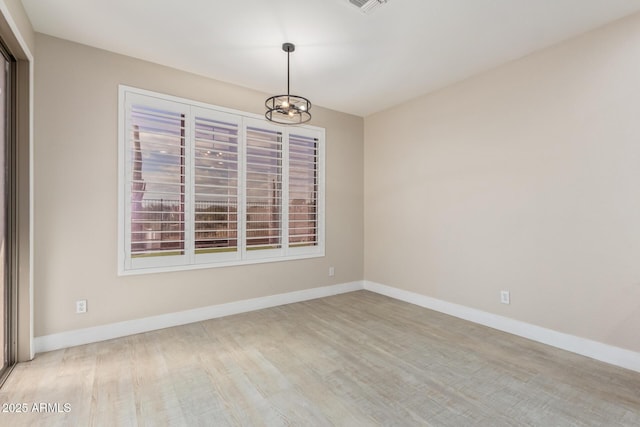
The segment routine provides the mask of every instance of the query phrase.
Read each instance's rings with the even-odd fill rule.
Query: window
[[[119,159],[120,165],[119,274],[166,271],[324,256],[323,182],[324,130],[313,126],[285,127],[275,125],[258,116],[132,88],[120,86],[120,118]]]

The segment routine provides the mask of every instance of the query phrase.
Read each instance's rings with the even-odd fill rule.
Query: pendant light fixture
[[[291,43],[284,43],[282,46],[283,51],[287,53],[287,94],[272,96],[265,101],[265,105],[267,109],[265,116],[267,120],[277,123],[290,125],[306,123],[311,119],[311,115],[309,111],[311,108],[311,103],[307,98],[290,94],[290,77],[289,73],[290,63],[290,53],[295,50],[295,45]]]

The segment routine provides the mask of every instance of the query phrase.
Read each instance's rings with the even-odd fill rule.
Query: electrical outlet
[[[332,277],[335,275],[335,270],[333,266],[331,267],[329,267],[329,276]]]
[[[510,304],[510,292],[508,291],[501,291],[500,294],[500,302],[503,304]]]
[[[76,301],[76,313],[80,314],[82,313],[86,313],[87,311],[87,300],[80,300]]]

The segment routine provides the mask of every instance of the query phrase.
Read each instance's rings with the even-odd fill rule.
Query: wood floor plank
[[[359,291],[332,297],[282,306],[38,355],[32,362],[19,364],[0,391],[0,404],[27,404],[27,413],[0,412],[0,426],[257,426],[311,425],[320,426],[418,425],[423,426],[640,426],[640,374],[365,291]],[[44,404],[45,411],[32,411],[34,405]]]

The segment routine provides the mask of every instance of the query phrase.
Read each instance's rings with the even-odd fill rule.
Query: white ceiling
[[[450,84],[640,10],[640,0],[391,0],[367,16],[345,0],[22,0],[35,30],[42,33],[158,63],[272,94],[286,93],[286,55],[281,49],[282,42],[294,42],[298,48],[291,55],[291,93],[308,97],[315,104],[356,115],[365,116]]]

